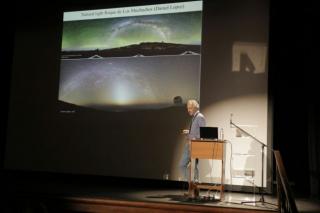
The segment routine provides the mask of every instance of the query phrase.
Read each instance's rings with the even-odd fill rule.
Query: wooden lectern
[[[190,143],[190,151],[191,159],[210,159],[221,160],[222,165],[221,174],[221,180],[220,184],[217,185],[201,183],[196,183],[192,181],[192,166],[190,165],[189,189],[189,197],[191,198],[195,198],[199,196],[199,193],[200,189],[216,190],[220,191],[220,200],[224,200],[224,172],[225,164],[224,160],[225,146],[225,142],[222,140],[204,140],[201,139],[197,140],[192,140],[188,143]]]

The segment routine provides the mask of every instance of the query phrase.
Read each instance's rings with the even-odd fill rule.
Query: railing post
[[[274,150],[274,154],[276,163],[276,168],[277,186],[278,200],[279,210],[280,212],[284,211],[286,213],[298,213],[298,212],[293,195],[293,194],[290,187],[286,173],[282,160],[280,153],[278,150]]]

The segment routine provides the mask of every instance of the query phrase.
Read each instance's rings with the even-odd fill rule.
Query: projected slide
[[[65,12],[64,16],[60,73],[59,100],[71,104],[110,111],[119,111],[149,109],[159,109],[184,104],[190,98],[199,99],[200,91],[202,10],[202,1],[186,2],[107,9],[85,11]]]

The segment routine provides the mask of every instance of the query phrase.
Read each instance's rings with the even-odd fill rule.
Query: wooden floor
[[[118,200],[98,198],[69,197],[52,200],[51,198],[51,203],[47,203],[48,208],[53,209],[57,212],[63,211],[80,212],[137,212],[146,213],[153,212],[157,213],[168,212],[184,212],[188,213],[195,212],[228,213],[243,213],[247,212],[258,213],[265,213],[276,212],[268,208],[245,208],[247,207],[238,208],[231,205],[204,205],[191,203],[179,204],[167,202],[134,201],[122,200]]]
[[[153,212],[157,213],[170,212],[189,213],[202,212],[251,213],[268,213],[277,212],[276,204],[277,200],[275,196],[268,195],[264,195],[265,203],[251,201],[260,201],[261,194],[245,193],[230,191],[225,191],[225,199],[222,201],[212,198],[219,198],[219,193],[211,193],[208,195],[206,190],[201,190],[200,195],[202,199],[189,199],[183,195],[187,190],[186,185],[170,181],[166,181],[130,180],[118,178],[110,178],[100,177],[79,179],[79,176],[65,176],[49,175],[48,176],[15,174],[13,175],[2,175],[1,190],[4,197],[0,212],[3,213],[17,213],[26,212],[30,213],[75,212],[122,212],[126,213],[137,212],[145,213]],[[319,200],[312,200],[308,198],[300,199],[295,199],[300,213],[320,213],[320,208]],[[252,203],[242,203],[248,201]]]
[[[259,213],[268,213],[277,211],[277,207],[268,203],[276,204],[276,197],[265,196],[266,204],[254,203],[242,204],[242,202],[259,200],[260,195],[249,194],[230,192],[226,192],[224,202],[213,198],[219,194],[213,194],[209,195],[204,190],[200,192],[200,199],[190,199],[184,196],[185,189],[167,189],[133,188],[112,186],[96,188],[97,187],[82,186],[82,187],[70,185],[54,186],[47,186],[39,186],[36,191],[26,191],[13,194],[7,203],[12,207],[6,212],[125,212],[123,213],[139,212],[143,213],[150,212],[160,213],[165,212],[209,212],[216,213],[220,212],[233,213],[242,213],[246,212]]]

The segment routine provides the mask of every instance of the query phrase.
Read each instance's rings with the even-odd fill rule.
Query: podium
[[[220,201],[224,199],[224,178],[225,162],[224,158],[225,154],[225,142],[222,140],[203,140],[197,139],[199,140],[192,140],[188,143],[190,143],[190,150],[191,160],[196,158],[201,159],[210,159],[221,160],[222,165],[221,168],[221,179],[220,184],[213,185],[212,183],[196,183],[192,181],[192,166],[190,165],[189,189],[189,193],[188,193],[190,198],[198,198],[200,189],[208,189],[208,191],[216,190],[220,191]]]

